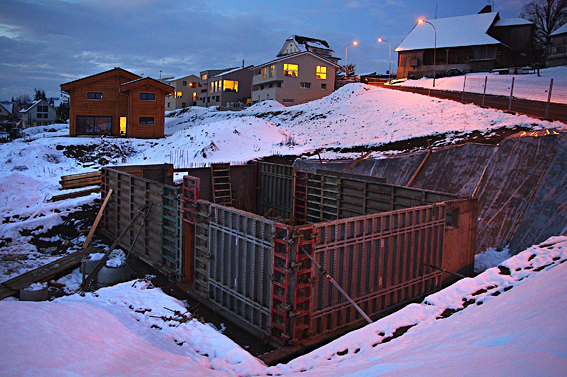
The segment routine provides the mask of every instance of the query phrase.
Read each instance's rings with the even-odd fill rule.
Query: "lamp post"
[[[388,69],[389,78],[388,82],[392,81],[391,80],[391,46],[389,42],[379,37],[378,42],[386,42],[388,44],[389,48],[389,71]]]
[[[345,77],[348,77],[348,73],[347,58],[347,51],[349,46],[352,45],[356,46],[357,44],[357,42],[355,41],[346,46],[345,51]]]
[[[426,20],[420,19],[418,21],[419,24],[423,23],[427,23],[431,25],[433,27],[434,31],[434,54],[433,71],[434,69],[433,80],[433,87],[435,87],[436,66],[436,29],[434,25],[430,22]]]

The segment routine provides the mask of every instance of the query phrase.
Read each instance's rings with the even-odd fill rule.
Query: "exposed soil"
[[[127,141],[123,143],[110,143],[103,139],[100,143],[89,145],[71,145],[69,146],[57,145],[56,149],[61,151],[66,157],[74,159],[84,167],[91,167],[108,165],[109,163],[126,162],[127,157],[135,153],[133,146]]]

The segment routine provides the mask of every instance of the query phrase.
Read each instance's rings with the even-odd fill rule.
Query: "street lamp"
[[[427,23],[431,25],[433,27],[435,35],[434,44],[434,57],[433,68],[434,72],[433,77],[433,87],[435,87],[436,66],[436,29],[434,25],[430,22],[426,20],[420,19],[418,21],[419,24],[423,23]]]
[[[348,77],[348,73],[347,58],[347,51],[349,46],[352,45],[356,46],[358,44],[355,40],[354,42],[352,42],[348,45],[346,46],[345,51],[345,77]]]
[[[379,37],[378,42],[386,42],[389,46],[389,68],[388,72],[389,74],[389,78],[388,82],[392,81],[391,80],[390,75],[391,77],[391,46],[389,42]]]

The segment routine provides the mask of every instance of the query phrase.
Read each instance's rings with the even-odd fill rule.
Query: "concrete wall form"
[[[470,143],[463,145],[434,150],[412,184],[416,188],[441,191],[462,196],[472,196],[477,186],[478,207],[476,249],[477,254],[493,247],[504,247],[508,244],[512,253],[516,253],[534,244],[542,242],[551,236],[564,233],[567,228],[567,157],[567,132],[543,131],[524,132],[508,138],[496,145]],[[428,152],[420,152],[397,157],[380,159],[368,159],[360,162],[349,171],[354,173],[385,177],[390,184],[406,185]],[[294,164],[299,170],[315,172],[322,167],[328,170],[342,171],[350,162],[325,162],[322,166],[318,161],[298,160]]]
[[[178,281],[185,281],[185,252],[184,237],[182,231],[181,208],[181,189],[163,182],[171,182],[172,166],[165,165],[150,166],[103,168],[101,192],[105,198],[111,188],[113,190],[99,226],[99,231],[105,236],[111,239],[115,239],[120,235],[143,206],[151,204],[151,208],[146,219],[142,216],[137,220],[129,231],[121,240],[119,244],[125,250],[132,250],[139,258]],[[145,175],[154,179],[144,178]]]
[[[467,227],[454,227],[457,219],[447,216],[454,208],[462,209],[462,216],[470,223],[474,223],[476,201],[431,191],[382,184],[382,179],[333,172],[308,174],[286,166],[258,163],[258,193],[260,214],[273,208],[282,213],[294,214],[295,218],[276,221],[234,208],[225,207],[202,200],[196,201],[195,244],[195,292],[258,334],[263,334],[282,344],[294,344],[304,340],[320,338],[360,322],[362,318],[316,268],[306,254],[315,258],[370,316],[441,288],[443,274],[429,266],[445,267],[443,253],[448,233],[455,247],[447,257],[452,266],[470,275],[474,261],[474,232],[471,237]],[[293,195],[292,201],[279,198],[284,194]]]

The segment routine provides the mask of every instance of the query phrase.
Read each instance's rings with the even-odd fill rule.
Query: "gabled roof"
[[[295,42],[294,43],[300,52],[304,52],[308,51],[308,47],[321,49],[324,50],[334,51],[330,47],[327,41],[303,36],[292,35],[284,42],[284,46],[280,50],[280,52],[276,55],[277,57],[284,56],[284,48],[289,41]]]
[[[530,21],[520,18],[501,18],[503,19],[499,19],[494,23],[493,27],[516,26],[527,25],[532,25],[534,24]]]
[[[38,105],[39,104],[43,102],[45,102],[45,104],[51,107],[54,107],[46,101],[42,99],[41,99],[33,102],[32,103],[29,107],[25,109],[20,111],[20,113],[25,113],[27,112]]]
[[[120,85],[120,92],[125,92],[137,87],[144,85],[148,85],[159,88],[159,89],[163,90],[168,93],[173,93],[175,89],[170,85],[157,80],[150,77],[143,77]]]
[[[501,42],[487,34],[488,29],[500,18],[498,12],[485,13],[455,17],[427,20],[436,28],[437,40],[436,47],[440,48],[487,45],[501,44]],[[431,25],[427,24],[416,24],[412,30],[394,51],[401,51],[427,49],[434,49],[435,31]]]
[[[13,108],[14,104],[12,103],[0,103],[0,106],[5,109],[8,113],[12,113]]]
[[[77,86],[83,85],[100,80],[113,75],[119,74],[125,77],[130,80],[134,80],[142,77],[138,75],[118,67],[114,67],[116,68],[110,70],[69,82],[61,84],[61,88],[64,92]]]
[[[560,34],[567,33],[567,23],[566,23],[563,25],[558,29],[549,35],[551,36],[555,36]]]
[[[301,52],[293,54],[283,56],[277,59],[255,66],[254,68],[259,68],[276,63],[282,61],[304,55],[308,55],[313,57],[326,63],[334,66],[338,68],[340,66],[332,61],[318,54],[315,54],[308,51],[304,51],[306,52]]]

